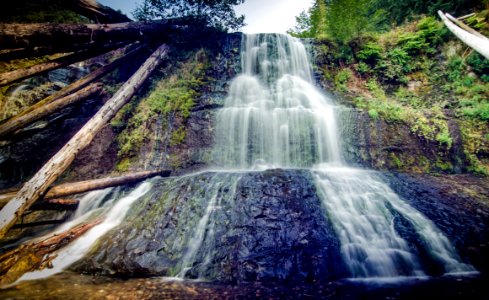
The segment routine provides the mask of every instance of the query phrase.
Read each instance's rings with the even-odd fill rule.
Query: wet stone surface
[[[456,248],[463,261],[471,263],[478,270],[485,273],[489,272],[489,239],[489,181],[485,178],[481,178],[469,175],[445,175],[433,176],[422,174],[390,173],[384,173],[384,177],[394,191],[400,195],[405,201],[429,218],[448,238]],[[402,226],[401,222],[397,222],[398,230],[410,231],[408,227]]]
[[[112,231],[101,240],[91,254],[76,265],[74,269],[88,273],[115,274],[119,276],[175,276],[182,270],[182,261],[187,258],[187,278],[202,278],[215,281],[236,283],[257,282],[311,282],[315,280],[329,280],[344,277],[344,267],[338,251],[339,243],[318,199],[309,171],[281,169],[262,172],[244,173],[207,173],[159,181],[146,198],[135,204],[125,222],[117,229]],[[207,212],[211,211],[200,241],[196,238],[198,229]],[[195,242],[197,250],[192,252],[191,240]],[[207,206],[214,200],[212,207]]]

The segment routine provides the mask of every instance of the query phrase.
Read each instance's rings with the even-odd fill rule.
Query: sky
[[[236,11],[238,15],[244,14],[246,18],[245,21],[248,25],[240,30],[246,33],[268,33],[273,32],[280,33],[284,33],[295,25],[295,17],[303,11],[308,9],[312,4],[313,0],[246,0],[245,3],[236,7]],[[101,4],[109,6],[115,9],[119,9],[132,19],[132,12],[135,8],[137,3],[141,3],[141,0],[98,0]]]

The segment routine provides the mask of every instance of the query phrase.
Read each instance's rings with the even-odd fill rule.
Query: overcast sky
[[[289,29],[293,27],[295,23],[295,16],[299,15],[302,11],[307,10],[312,4],[313,0],[246,0],[245,3],[236,8],[237,14],[244,14],[246,17],[245,21],[248,25],[242,29],[243,32],[250,33],[262,33],[271,32],[284,33]],[[97,0],[102,4],[109,6],[115,9],[119,9],[128,16],[132,18],[132,12],[138,3],[143,2],[140,0]]]

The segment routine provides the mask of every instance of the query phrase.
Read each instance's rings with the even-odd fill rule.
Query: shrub
[[[489,82],[489,60],[484,58],[483,56],[475,52],[474,52],[468,56],[466,60],[466,62],[479,77],[485,82]]]
[[[370,42],[365,45],[362,48],[357,54],[357,58],[361,61],[368,63],[372,65],[376,63],[382,56],[383,48],[377,44],[373,42]]]
[[[378,110],[372,109],[371,108],[368,112],[369,115],[372,119],[377,120],[379,119],[379,113],[376,111]]]
[[[346,85],[352,76],[352,73],[350,69],[341,69],[336,75],[334,81],[336,87],[341,91],[346,91],[347,89]]]
[[[358,73],[363,74],[369,74],[371,71],[370,66],[363,62],[359,62],[356,66],[356,69]]]
[[[489,121],[489,103],[478,103],[469,108],[464,108],[462,111],[465,116],[472,118],[477,118],[484,121]]]
[[[420,20],[417,26],[418,31],[417,31],[419,35],[427,41],[433,48],[437,46],[443,42],[448,33],[446,29],[443,24],[433,17],[427,17]]]
[[[396,47],[386,53],[383,57],[378,63],[376,68],[375,68],[377,76],[383,81],[387,83],[401,83],[405,84],[408,80],[405,74],[412,70],[410,63],[409,65],[410,58],[409,54],[401,48]]]

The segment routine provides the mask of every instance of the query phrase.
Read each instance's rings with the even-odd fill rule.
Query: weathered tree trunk
[[[54,199],[99,189],[137,182],[154,176],[161,176],[165,177],[170,175],[170,170],[159,170],[157,171],[143,171],[126,174],[116,177],[111,177],[75,182],[61,184],[50,188],[44,198],[44,202],[50,199]],[[15,191],[10,191],[0,194],[0,208],[6,205],[9,201],[15,197],[19,190],[13,190]]]
[[[449,14],[445,14],[445,15],[448,19],[454,23],[459,27],[472,34],[482,38],[487,39],[485,36],[473,29],[469,26],[464,23],[458,19],[454,17]]]
[[[68,217],[63,219],[44,220],[42,221],[29,222],[23,223],[25,222],[15,224],[15,225],[11,227],[14,229],[21,229],[33,227],[37,227],[49,225],[58,225],[63,223],[67,221]]]
[[[437,11],[440,17],[449,30],[463,42],[470,47],[482,55],[489,60],[489,39],[472,34],[459,27],[454,24],[447,18],[443,12]]]
[[[167,45],[162,45],[154,52],[138,70],[115,94],[71,139],[67,144],[44,165],[22,188],[17,194],[0,212],[0,237],[4,236],[11,226],[13,226],[19,217],[39,198],[44,195],[49,186],[60,176],[72,162],[77,154],[89,144],[97,133],[119,110],[122,106],[126,104],[150,74],[159,64],[168,51]]]
[[[103,221],[102,219],[98,219],[89,223],[80,224],[69,230],[61,233],[59,233],[39,241],[28,244],[22,245],[15,249],[7,252],[0,256],[0,285],[3,285],[15,282],[19,278],[26,272],[42,269],[49,266],[54,256],[48,255],[63,247],[89,230]]]
[[[153,177],[158,175],[166,177],[170,175],[170,171],[166,170],[158,170],[156,171],[147,171],[137,172],[117,177],[112,177],[99,179],[89,180],[79,182],[71,183],[67,183],[55,186],[48,191],[44,198],[47,199],[51,199],[63,197],[70,195],[77,194],[93,190],[116,186],[126,184],[137,182],[147,178]]]
[[[179,29],[183,26],[175,23],[179,21],[167,20],[162,21],[142,22],[131,22],[112,24],[49,24],[45,23],[29,24],[0,24],[0,44],[4,49],[43,46],[69,45],[74,43],[78,44],[83,43],[95,43],[111,41],[119,41],[140,40],[146,37],[151,37],[160,40],[170,33]]]
[[[88,59],[105,52],[111,51],[114,49],[120,48],[123,44],[112,44],[106,48],[96,49],[78,52],[44,63],[39,64],[28,68],[15,70],[8,72],[0,74],[0,86],[8,85],[8,84],[34,76],[42,74],[55,69],[64,67],[74,63],[82,61]]]
[[[70,95],[56,100],[38,108],[33,110],[28,113],[11,118],[3,124],[0,124],[0,139],[5,136],[14,132],[33,122],[38,120],[68,106],[92,96],[102,93],[102,84],[98,83],[99,84],[94,83]]]
[[[14,49],[10,49],[0,50],[0,61],[7,61],[15,59],[34,57],[37,57],[59,53],[68,53],[80,51],[87,51],[95,49],[106,48],[109,44],[115,44],[110,41],[104,43],[77,43],[65,45],[36,46],[32,47],[26,47]]]
[[[29,209],[34,210],[45,210],[66,211],[72,211],[76,210],[79,204],[79,200],[73,199],[67,199],[61,198],[63,199],[52,199],[48,200],[38,201]]]
[[[11,191],[0,194],[0,208],[3,208],[9,201],[15,197],[19,190],[14,190],[16,191]]]
[[[111,63],[99,68],[86,76],[80,79],[49,96],[37,102],[33,105],[28,108],[17,115],[12,118],[22,116],[42,107],[48,103],[52,102],[69,94],[75,92],[98,79],[104,76],[118,67],[136,54],[140,52],[147,45],[140,45],[123,56],[117,59]],[[0,124],[7,122],[7,120],[0,122]]]
[[[128,17],[116,11],[109,7],[102,5],[94,0],[75,0],[67,1],[69,0],[64,0],[63,3],[66,3],[69,8],[70,2],[74,2],[74,7],[76,11],[90,19],[95,20],[101,23],[127,22],[131,21]]]

